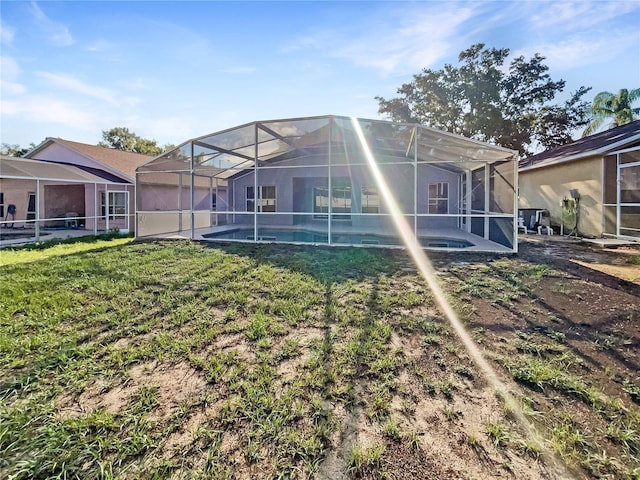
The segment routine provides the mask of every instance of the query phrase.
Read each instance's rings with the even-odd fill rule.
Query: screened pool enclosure
[[[179,147],[154,159],[136,170],[137,235],[221,241],[300,243],[305,244],[403,246],[393,214],[390,201],[395,203],[410,232],[411,239],[430,249],[512,252],[517,251],[516,228],[517,157],[516,152],[418,125],[335,116],[317,117],[254,122],[187,141]]]

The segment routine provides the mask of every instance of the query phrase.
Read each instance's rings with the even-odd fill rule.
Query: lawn
[[[438,309],[424,282],[404,252],[379,249],[339,249],[274,245],[205,245],[184,241],[132,242],[128,239],[111,239],[98,244],[77,243],[74,250],[39,250],[25,263],[25,250],[3,250],[0,298],[0,478],[319,478],[476,479],[603,478],[640,479],[640,286],[549,253],[537,245],[524,245],[519,256],[440,255],[432,259],[448,299],[517,403],[505,404],[474,364]],[[515,410],[522,411],[538,435],[527,433]]]

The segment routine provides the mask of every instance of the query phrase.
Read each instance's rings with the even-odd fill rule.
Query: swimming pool
[[[328,234],[307,230],[267,229],[259,229],[257,240],[265,242],[300,243],[328,244]],[[398,237],[381,235],[358,233],[331,233],[331,243],[335,245],[359,245],[400,246],[404,243]],[[428,248],[451,248],[461,249],[475,246],[471,242],[461,239],[455,239],[439,237],[419,237],[421,246]],[[255,241],[254,230],[250,228],[240,228],[221,232],[205,234],[202,236],[208,239],[252,242]]]

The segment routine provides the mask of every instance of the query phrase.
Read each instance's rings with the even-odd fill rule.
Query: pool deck
[[[436,238],[444,238],[456,241],[467,241],[474,246],[461,248],[427,247],[428,250],[458,252],[462,251],[471,252],[514,253],[511,249],[489,240],[459,229],[418,229],[418,237]],[[198,241],[219,242],[243,242],[240,240],[232,240],[206,237],[205,235],[220,234],[246,228],[251,229],[251,225],[225,225],[219,226],[195,229],[193,239]],[[355,234],[385,236],[397,236],[396,230],[386,229],[367,230],[356,226],[341,225],[332,229],[332,234],[341,234],[350,235]],[[304,224],[293,226],[275,226],[271,225],[259,227],[270,230],[302,230],[319,233],[327,233],[327,231],[319,228],[315,225],[308,225]],[[183,231],[153,236],[151,238],[170,238],[174,239],[191,238],[191,230],[181,230]],[[279,242],[259,241],[255,243],[283,243],[307,245],[311,245],[314,243],[296,242]],[[372,245],[334,244],[342,246],[356,246],[371,247]],[[379,245],[385,248],[405,248],[401,246],[391,246]],[[323,242],[317,245],[328,245]],[[252,240],[244,243],[254,243]]]

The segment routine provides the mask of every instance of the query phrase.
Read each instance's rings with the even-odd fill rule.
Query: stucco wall
[[[603,209],[602,205],[603,185],[602,179],[603,165],[603,157],[593,157],[582,160],[526,171],[521,171],[519,175],[519,208],[536,208],[547,209],[551,215],[552,223],[559,225],[562,219],[561,204],[562,199],[570,197],[569,189],[577,189],[580,194],[580,207],[578,229],[581,234],[589,236],[601,236],[603,232]]]
[[[258,185],[276,185],[276,207],[278,212],[312,212],[313,186],[319,182],[327,186],[328,167],[305,166],[307,168],[263,168],[258,171]],[[352,206],[351,225],[372,226],[381,222],[381,217],[361,216],[355,215],[361,211],[361,187],[377,185],[367,165],[331,166],[331,175],[335,182],[341,182],[344,178],[349,179],[352,190]],[[418,168],[417,197],[417,205],[418,213],[428,213],[428,182],[449,182],[449,213],[458,213],[458,175],[430,165],[420,164]],[[394,164],[390,165],[380,165],[380,169],[403,212],[411,215],[414,211],[414,166],[405,164]],[[233,185],[232,194],[236,211],[246,211],[246,186],[254,186],[253,172],[232,180]],[[457,218],[420,218],[419,227],[443,228],[457,226]],[[296,223],[292,215],[271,215],[260,220],[271,224],[290,225]],[[312,164],[319,162],[306,159],[296,159],[286,165],[298,165],[310,160]],[[308,192],[295,191],[294,185],[303,185]],[[387,213],[382,197],[380,203],[380,213]],[[341,163],[339,159],[334,159],[335,163]],[[253,221],[252,217],[247,217],[247,221]],[[283,167],[284,161],[277,166]]]
[[[28,198],[28,192],[36,192],[36,181],[17,179],[0,179],[0,190],[4,195],[4,211],[0,220],[4,220],[7,214],[7,208],[9,204],[16,205],[15,223],[14,227],[22,227],[27,216]],[[11,220],[10,216],[7,221]]]
[[[66,213],[72,212],[81,217],[85,217],[85,199],[84,184],[74,184],[70,185],[44,185],[44,199],[45,203],[44,216],[47,218],[57,218],[64,217]]]

